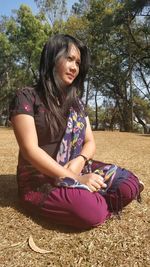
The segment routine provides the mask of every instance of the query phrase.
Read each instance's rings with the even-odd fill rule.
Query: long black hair
[[[84,92],[84,85],[85,77],[87,73],[89,65],[89,56],[87,48],[81,41],[69,35],[57,34],[49,39],[46,44],[45,44],[41,54],[39,73],[39,80],[37,88],[44,101],[47,110],[46,115],[46,119],[49,124],[51,134],[54,136],[60,131],[60,127],[64,128],[66,121],[67,113],[71,105],[78,111],[80,111],[80,107],[78,99],[82,97]],[[59,55],[63,55],[66,56],[69,50],[71,44],[75,45],[79,49],[80,53],[81,61],[79,69],[79,73],[75,80],[74,80],[72,84],[67,87],[67,90],[64,90],[61,86],[57,80],[57,74],[55,77],[54,72],[55,68]]]

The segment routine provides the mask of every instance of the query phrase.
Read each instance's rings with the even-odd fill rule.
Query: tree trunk
[[[90,78],[88,77],[87,81],[87,85],[85,99],[85,105],[87,108],[89,98],[89,94],[90,84]]]
[[[148,129],[147,129],[146,125],[140,117],[136,114],[137,120],[138,118],[138,123],[142,125],[144,132],[144,134],[147,134],[148,133]]]
[[[124,99],[122,103],[122,106],[119,102],[119,100],[117,104],[118,106],[121,119],[120,124],[120,130],[123,131],[128,132],[132,132],[131,114],[130,106],[126,99]]]
[[[98,111],[97,98],[97,94],[98,92],[96,88],[95,95],[95,130],[98,130]]]

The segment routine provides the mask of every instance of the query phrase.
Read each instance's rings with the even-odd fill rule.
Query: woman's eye
[[[72,61],[72,58],[70,57],[66,58],[69,60],[67,61]]]
[[[68,55],[67,60],[70,62],[74,62],[79,68],[80,64],[80,61],[77,61],[73,58],[69,56]]]

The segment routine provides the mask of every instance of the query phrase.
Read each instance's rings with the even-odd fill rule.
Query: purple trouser
[[[97,192],[91,193],[90,191],[82,189],[60,187],[62,188],[56,188],[49,193],[41,206],[35,205],[31,195],[26,195],[26,200],[23,204],[33,213],[33,209],[37,213],[43,217],[47,218],[50,223],[54,223],[72,226],[81,229],[86,229],[98,226],[111,216],[112,213],[120,211],[124,207],[139,196],[139,183],[138,178],[131,174],[131,176],[126,180],[121,182],[115,192],[107,192],[104,196]]]

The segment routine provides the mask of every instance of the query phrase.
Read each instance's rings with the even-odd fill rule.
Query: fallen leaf
[[[28,241],[28,243],[29,245],[32,250],[38,253],[44,254],[45,253],[50,253],[50,251],[43,249],[42,249],[37,246],[36,245],[33,240],[33,238],[31,234]]]

